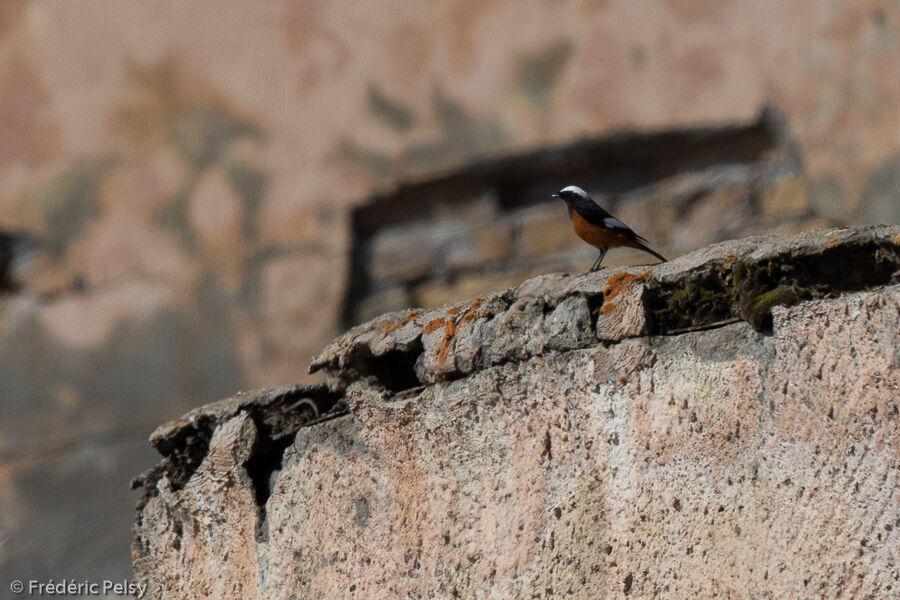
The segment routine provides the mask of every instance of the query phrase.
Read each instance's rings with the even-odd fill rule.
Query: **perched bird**
[[[551,197],[561,199],[566,203],[573,230],[579,237],[599,250],[600,254],[588,272],[597,270],[610,247],[626,247],[635,248],[651,254],[664,262],[668,261],[665,257],[648,247],[648,242],[602,208],[580,187],[572,185],[564,188]]]

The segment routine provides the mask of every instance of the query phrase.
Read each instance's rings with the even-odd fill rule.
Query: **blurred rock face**
[[[52,489],[120,489],[139,457],[138,443],[113,446],[186,409],[244,388],[307,381],[306,365],[314,352],[346,325],[411,303],[429,306],[511,285],[537,272],[584,269],[594,254],[567,233],[563,207],[538,202],[563,179],[579,177],[613,212],[669,255],[748,232],[798,230],[826,224],[899,220],[900,80],[894,75],[900,52],[900,9],[876,0],[834,8],[814,1],[702,3],[671,0],[649,9],[624,0],[575,3],[462,2],[438,7],[412,3],[290,2],[163,6],[134,2],[84,4],[10,0],[0,6],[0,284],[0,393],[4,418],[0,422],[0,528],[10,542],[0,545],[0,565],[38,565],[36,576],[60,577],[60,567],[127,563],[126,536],[110,536],[89,560],[82,549],[99,528],[127,527],[130,511],[111,495],[84,502],[75,521],[69,499],[49,500]],[[689,143],[710,128],[727,140],[710,154]],[[764,143],[746,145],[738,131],[760,130]],[[608,262],[644,261],[643,255],[611,252]],[[37,526],[59,534],[49,545],[34,533]],[[601,144],[586,156],[578,154],[583,138]],[[620,131],[638,132],[637,145],[619,141]],[[683,132],[682,144],[662,144],[669,132]],[[775,106],[781,118],[759,119],[765,106]],[[557,149],[547,158],[529,154],[543,148]],[[105,466],[83,457],[104,454]]]

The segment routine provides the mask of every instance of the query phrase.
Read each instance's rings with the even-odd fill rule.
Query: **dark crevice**
[[[671,284],[649,284],[645,298],[647,308],[648,334],[659,335],[666,332],[721,321],[732,316],[732,301],[728,291],[729,285],[722,277],[724,269],[719,268],[695,274],[687,281],[681,280]]]
[[[790,306],[802,301],[823,298],[849,292],[860,291],[897,282],[900,271],[900,250],[892,244],[868,242],[826,249],[820,254],[802,256],[780,255],[754,262],[718,260],[676,282],[668,283],[651,283],[647,288],[648,334],[662,335],[718,323],[725,323],[735,318],[745,321],[758,331],[769,334],[772,329],[771,309],[775,306]]]
[[[174,428],[169,434],[151,438],[152,445],[163,457],[162,462],[132,481],[132,489],[144,488],[138,503],[138,511],[151,499],[157,495],[156,483],[165,476],[169,480],[173,491],[181,490],[191,478],[208,454],[210,441],[217,426],[231,419],[241,412],[246,412],[256,426],[257,436],[249,457],[243,465],[253,485],[256,501],[263,509],[271,491],[270,486],[271,474],[281,468],[283,453],[292,442],[298,430],[346,413],[346,407],[340,394],[330,392],[324,385],[302,385],[273,396],[250,397],[246,403],[236,404],[235,410],[226,414],[189,416],[182,426]]]
[[[350,359],[349,369],[356,373],[361,378],[373,377],[384,388],[394,393],[399,392],[422,385],[415,370],[416,363],[423,351],[421,339],[417,337],[404,350],[396,349],[375,357],[368,346],[358,346]]]
[[[323,416],[342,409],[341,397],[321,388],[315,389],[303,386],[280,395],[265,405],[253,404],[245,409],[256,427],[256,437],[248,458],[242,465],[251,482],[259,514],[256,524],[256,541],[266,541],[268,535],[266,505],[272,491],[273,475],[282,469],[284,453],[293,444],[299,429],[321,421]]]
[[[249,404],[246,408],[258,429],[267,431],[272,439],[279,439],[284,436],[296,433],[300,428],[314,424],[333,412],[342,410],[342,396],[328,391],[324,386],[303,385],[295,387],[274,397],[269,402]]]
[[[292,390],[276,397],[271,402],[264,405],[255,404],[248,406],[245,410],[256,426],[256,439],[248,458],[243,465],[254,486],[254,491],[257,505],[264,507],[271,493],[270,480],[272,474],[281,469],[284,451],[292,444],[299,429],[319,420],[324,415],[339,407],[340,396],[327,392],[323,389],[314,390],[304,386]]]
[[[603,293],[582,293],[587,303],[590,316],[591,327],[591,331],[596,332],[598,319],[604,302],[604,297]]]
[[[273,473],[281,469],[284,451],[292,444],[296,435],[296,431],[278,437],[274,436],[271,427],[253,418],[257,426],[257,436],[250,455],[243,465],[253,484],[254,493],[256,502],[259,507],[264,507],[271,493],[270,484],[270,478]]]

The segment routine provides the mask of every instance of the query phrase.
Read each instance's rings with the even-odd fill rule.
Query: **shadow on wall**
[[[4,232],[0,231],[0,294],[14,293],[19,290],[21,284],[17,280],[15,274],[20,267],[35,252],[37,245],[33,237],[26,234]]]
[[[499,116],[478,118],[467,113],[463,106],[439,88],[433,92],[431,109],[440,128],[440,134],[433,139],[411,144],[398,158],[379,149],[361,145],[350,139],[345,139],[338,145],[336,155],[343,160],[361,165],[377,177],[398,176],[411,172],[435,173],[470,162],[473,156],[488,156],[499,151],[509,137]],[[519,57],[516,76],[523,100],[542,118],[546,118],[545,109],[555,86],[573,52],[573,43],[565,38],[538,52],[524,54]],[[391,96],[377,85],[371,84],[368,91],[368,109],[373,117],[398,134],[408,131],[420,121],[417,114],[410,108]]]

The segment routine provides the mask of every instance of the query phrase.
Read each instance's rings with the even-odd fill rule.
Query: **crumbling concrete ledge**
[[[311,367],[327,371],[328,383],[247,394],[204,407],[154,433],[152,440],[165,460],[135,482],[143,488],[134,539],[134,574],[154,598],[765,598],[900,598],[900,226],[813,231],[790,237],[754,237],[713,245],[663,265],[534,278],[509,291],[438,309],[397,312],[352,329],[323,350]]]

